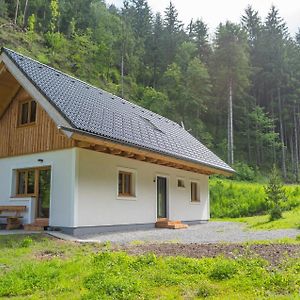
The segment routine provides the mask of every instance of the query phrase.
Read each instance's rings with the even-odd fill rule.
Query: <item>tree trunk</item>
[[[28,0],[25,1],[24,13],[24,17],[22,18],[24,18],[23,22],[23,26],[25,29],[27,19],[26,16],[27,14]]]
[[[296,180],[298,183],[299,179],[299,157],[298,140],[298,128],[297,123],[296,110],[294,105],[293,109],[294,125],[294,132],[295,140],[294,138],[295,160],[295,172]]]
[[[286,157],[284,137],[284,133],[283,122],[282,113],[281,94],[280,87],[278,87],[278,105],[279,113],[280,131],[281,144],[282,156],[282,173],[285,180],[287,178],[286,163]]]
[[[294,144],[294,137],[292,133],[290,136],[289,134],[289,140],[290,152],[291,164],[291,168],[292,174],[293,174],[297,173],[295,171],[295,161]]]
[[[15,15],[14,18],[14,24],[16,25],[17,24],[17,20],[19,7],[19,0],[17,0],[16,5]]]
[[[232,165],[234,162],[234,158],[233,139],[233,87],[232,80],[230,80],[229,83],[229,88],[228,115],[228,163]]]
[[[272,144],[273,156],[273,164],[277,165],[276,164],[277,162],[276,151],[276,146],[275,148],[276,140],[275,135],[276,131],[276,127],[274,113],[274,105],[273,92],[271,92],[271,115],[273,122],[273,126],[272,130],[274,135],[273,146]]]

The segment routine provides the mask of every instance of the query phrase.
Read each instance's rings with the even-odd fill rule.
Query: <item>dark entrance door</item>
[[[49,218],[50,204],[50,192],[51,186],[50,188],[51,178],[51,170],[50,168],[47,168],[43,169],[39,169],[38,172],[38,189],[37,214],[37,218]]]
[[[167,179],[163,177],[157,177],[157,218],[167,218]]]

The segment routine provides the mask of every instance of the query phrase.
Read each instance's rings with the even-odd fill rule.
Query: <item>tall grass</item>
[[[268,207],[267,208],[266,196],[263,184],[242,182],[228,180],[212,179],[210,183],[211,216],[215,218],[222,218],[227,217],[234,218],[251,216],[256,215],[261,215],[267,213]],[[283,205],[283,210],[290,210],[300,205],[300,186],[294,185],[286,185],[285,189],[287,196],[287,200]]]

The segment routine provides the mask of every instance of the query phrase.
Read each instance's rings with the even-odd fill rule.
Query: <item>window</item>
[[[198,183],[196,182],[191,182],[191,202],[200,202],[199,193],[198,187]]]
[[[178,179],[177,183],[177,187],[181,188],[185,188],[185,183],[183,179]]]
[[[118,186],[118,195],[121,196],[125,196],[134,197],[133,184],[133,174],[129,172],[121,171],[119,171]]]
[[[22,102],[20,103],[19,112],[19,116],[18,125],[25,125],[34,124],[36,121],[36,111],[37,105],[35,101],[33,100],[28,100],[30,101]]]
[[[31,196],[35,194],[35,170],[33,169],[29,169],[25,170],[16,170],[17,180],[16,192],[17,196]]]

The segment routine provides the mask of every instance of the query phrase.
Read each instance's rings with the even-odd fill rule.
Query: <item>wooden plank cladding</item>
[[[0,158],[48,151],[70,148],[74,146],[74,141],[61,134],[52,120],[39,104],[37,104],[36,111],[36,121],[34,124],[30,124],[26,126],[18,126],[18,120],[20,103],[30,99],[31,98],[24,89],[20,89],[2,117],[0,119]],[[0,90],[0,97],[1,95],[1,88]]]

